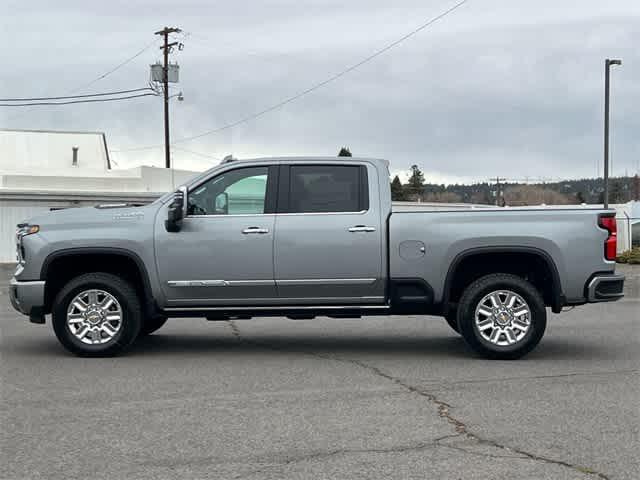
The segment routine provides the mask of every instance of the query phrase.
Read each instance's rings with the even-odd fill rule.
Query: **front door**
[[[181,231],[174,233],[164,230],[164,219],[167,215],[160,212],[156,227],[156,258],[160,281],[170,307],[188,307],[268,304],[277,298],[273,267],[273,239],[275,223],[275,184],[278,166],[241,166],[220,172],[189,189],[187,215],[183,221]]]
[[[276,282],[280,301],[284,304],[338,305],[355,304],[374,305],[384,303],[383,252],[384,231],[382,227],[378,198],[378,183],[376,170],[365,165],[342,162],[334,164],[312,164],[306,162],[281,166],[274,258]]]

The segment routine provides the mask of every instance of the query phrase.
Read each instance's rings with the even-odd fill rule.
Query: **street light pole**
[[[605,95],[604,118],[604,207],[606,210],[609,206],[609,119],[610,89],[610,65],[621,65],[622,61],[618,59],[605,59]]]

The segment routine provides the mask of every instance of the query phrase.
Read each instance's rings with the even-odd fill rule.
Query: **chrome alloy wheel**
[[[86,344],[94,345],[107,343],[113,339],[122,326],[122,310],[120,304],[114,296],[103,290],[92,289],[83,291],[74,297],[67,310],[67,324],[70,331],[77,339]]]
[[[531,309],[524,299],[515,292],[507,290],[498,290],[490,293],[482,298],[475,310],[475,325],[483,339],[495,345],[502,346],[512,346],[524,338],[531,325]]]

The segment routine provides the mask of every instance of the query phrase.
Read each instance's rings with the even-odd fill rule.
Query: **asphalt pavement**
[[[440,317],[289,320],[283,318],[210,322],[200,319],[174,319],[152,336],[138,342],[126,356],[109,359],[79,359],[66,353],[54,337],[50,323],[35,326],[11,309],[6,292],[9,273],[1,271],[0,285],[0,479],[375,479],[640,479],[640,267],[624,270],[633,278],[621,302],[583,306],[550,318],[546,336],[534,353],[519,361],[486,361],[474,355]]]

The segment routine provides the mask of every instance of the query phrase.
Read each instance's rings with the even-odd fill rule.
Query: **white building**
[[[109,156],[105,134],[100,132],[84,132],[0,129],[0,262],[15,262],[14,235],[16,224],[29,217],[56,208],[91,205],[108,202],[126,202],[147,203],[187,180],[199,172],[143,166],[129,169],[114,169]]]

